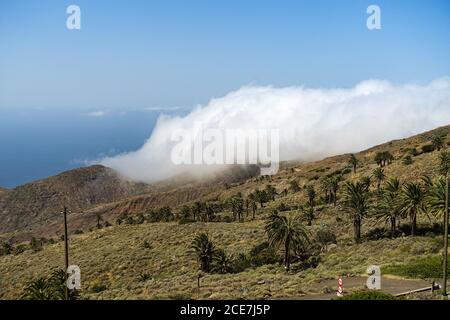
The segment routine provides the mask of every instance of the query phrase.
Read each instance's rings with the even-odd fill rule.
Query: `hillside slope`
[[[61,212],[64,206],[68,207],[71,223],[69,229],[70,233],[88,228],[96,225],[97,216],[101,214],[104,221],[115,221],[118,216],[125,212],[133,214],[146,212],[150,209],[168,205],[175,206],[206,197],[206,198],[217,197],[216,193],[225,188],[228,184],[239,183],[258,174],[258,168],[254,166],[230,166],[217,172],[210,173],[202,178],[195,176],[181,175],[162,181],[151,184],[137,183],[122,177],[112,169],[99,165],[64,172],[56,176],[26,184],[0,193],[0,239],[11,239],[15,242],[32,239],[30,237],[51,237],[61,234]]]
[[[116,172],[111,169],[97,165],[73,170],[45,179],[17,187],[7,192],[0,199],[0,233],[12,231],[32,229],[47,222],[60,215],[63,206],[69,207],[72,212],[77,212],[98,204],[111,202],[139,192],[144,185],[121,179]]]
[[[84,234],[70,236],[70,262],[80,266],[83,276],[83,296],[92,299],[132,298],[137,299],[180,298],[298,298],[305,294],[317,294],[336,288],[324,288],[324,280],[335,279],[338,274],[364,275],[367,266],[374,264],[384,267],[407,264],[416,260],[441,257],[442,237],[439,225],[441,217],[419,215],[418,222],[421,237],[408,237],[408,219],[404,218],[399,221],[399,234],[394,240],[385,236],[387,227],[382,221],[368,215],[364,220],[362,227],[363,241],[358,244],[353,244],[352,221],[349,214],[339,204],[342,195],[338,192],[338,205],[328,204],[322,200],[321,180],[328,175],[338,173],[342,175],[341,191],[343,183],[372,175],[372,171],[377,167],[374,158],[377,152],[390,151],[394,156],[393,162],[384,168],[387,178],[397,177],[403,182],[418,181],[425,174],[435,179],[438,175],[439,151],[422,152],[422,147],[428,145],[432,136],[438,134],[445,137],[445,146],[450,140],[450,125],[409,138],[392,141],[355,154],[360,162],[354,174],[348,163],[349,155],[340,155],[309,163],[294,163],[284,164],[278,174],[270,177],[253,177],[241,182],[225,185],[221,182],[200,187],[196,185],[173,186],[110,203],[94,206],[84,211],[94,217],[94,212],[100,212],[114,223],[111,218],[123,213],[131,215],[156,207],[166,205],[179,212],[181,204],[197,201],[223,201],[240,192],[245,197],[256,189],[263,189],[268,183],[276,188],[278,195],[262,208],[258,206],[255,220],[249,215],[244,215],[243,222],[228,220],[232,215],[228,208],[216,214],[221,218],[214,222],[166,222],[112,225],[98,230],[88,231],[96,223],[94,218],[83,228]],[[318,230],[326,228],[336,236],[336,244],[320,253],[320,261],[317,267],[286,273],[280,264],[268,264],[235,273],[203,275],[201,293],[197,295],[196,286],[198,265],[190,244],[198,232],[207,232],[218,247],[225,249],[232,259],[249,253],[251,249],[268,239],[264,230],[265,220],[274,209],[285,207],[283,215],[299,215],[298,206],[306,202],[305,192],[284,192],[291,180],[296,180],[303,190],[306,185],[313,185],[318,194],[316,215],[312,225],[305,228],[314,240]],[[18,298],[26,282],[37,277],[48,275],[51,270],[61,267],[63,260],[63,243],[55,239],[56,243],[47,245],[37,252],[27,249],[0,258],[0,298]],[[77,214],[69,216],[69,227],[77,226]],[[55,228],[61,226],[61,220],[52,221]],[[403,160],[412,154],[411,162],[407,164]],[[372,186],[372,191],[376,192],[376,186]]]

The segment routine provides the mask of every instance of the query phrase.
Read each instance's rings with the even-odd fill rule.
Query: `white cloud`
[[[101,111],[101,110],[99,111],[95,111],[87,113],[84,115],[91,117],[102,117],[106,115],[108,113],[105,111]]]
[[[312,160],[327,156],[349,152],[355,152],[389,140],[406,137],[450,123],[450,78],[442,78],[425,85],[395,85],[387,81],[369,80],[362,82],[351,88],[328,89],[297,87],[276,88],[269,86],[245,86],[220,98],[213,99],[205,106],[199,106],[184,117],[163,115],[159,118],[151,136],[139,150],[126,154],[104,158],[100,162],[105,165],[116,169],[126,176],[139,181],[152,181],[168,177],[179,172],[180,168],[171,164],[170,153],[174,143],[170,141],[171,133],[178,128],[191,129],[200,121],[207,128],[280,129],[280,159],[285,160],[293,159]]]
[[[141,109],[145,111],[158,112],[170,112],[177,111],[185,109],[184,107],[176,106],[172,107],[148,107]]]

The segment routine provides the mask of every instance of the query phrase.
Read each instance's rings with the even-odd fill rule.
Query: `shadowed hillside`
[[[74,212],[96,205],[113,201],[137,193],[142,189],[143,185],[121,179],[114,170],[101,166],[94,166],[73,170],[45,179],[14,188],[6,193],[0,200],[0,233],[33,228],[46,223],[59,215],[64,205]]]

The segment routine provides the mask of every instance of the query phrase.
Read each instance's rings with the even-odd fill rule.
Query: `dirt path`
[[[426,287],[432,285],[428,281],[422,280],[411,280],[390,278],[382,277],[381,282],[381,291],[392,294],[397,294],[408,291]],[[332,292],[324,294],[310,294],[293,299],[304,300],[328,300],[336,297],[337,285],[337,279],[335,280],[327,280],[321,281],[313,285],[313,289],[319,291],[326,287],[333,288]],[[347,278],[343,277],[344,292],[351,292],[356,290],[365,288],[367,277],[353,277]]]

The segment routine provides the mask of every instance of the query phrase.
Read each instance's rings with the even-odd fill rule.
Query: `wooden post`
[[[198,286],[197,290],[198,288],[197,293],[197,299],[199,299],[200,295],[200,280],[201,276],[200,272],[197,276],[197,284]]]
[[[67,209],[68,208],[64,207],[64,213],[63,211],[64,217],[64,232],[65,252],[65,271],[64,269],[65,277],[65,282],[64,286],[65,290],[65,299],[68,300],[69,300],[68,290],[67,283],[68,278],[67,276],[67,272],[69,264],[68,249],[68,240],[67,221]]]
[[[449,208],[449,189],[448,187],[449,179],[448,177],[449,173],[447,170],[446,177],[446,191],[445,206],[444,221],[444,252],[443,259],[444,257],[443,270],[443,296],[447,296],[447,281],[448,273],[447,275],[448,267],[448,230]]]

